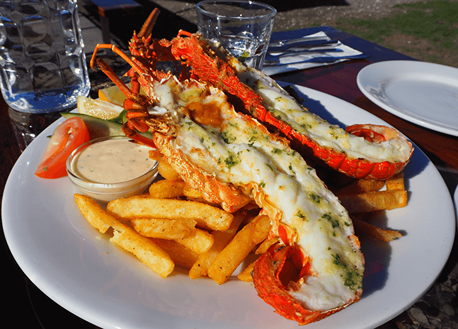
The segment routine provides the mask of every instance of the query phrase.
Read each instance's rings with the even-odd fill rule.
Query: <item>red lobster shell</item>
[[[340,307],[327,310],[311,310],[304,306],[301,302],[292,297],[290,291],[293,287],[288,288],[283,282],[282,273],[290,271],[291,265],[287,266],[288,259],[292,257],[298,252],[296,248],[289,246],[282,246],[277,244],[269,248],[267,252],[261,255],[257,261],[252,275],[254,284],[259,296],[268,304],[274,307],[276,313],[286,318],[297,322],[301,325],[307,324],[321,320],[343,309],[352,303],[359,301],[363,289],[358,290],[354,297],[345,304]],[[306,263],[303,267],[299,277],[306,275],[304,269],[309,269]]]
[[[396,130],[391,128],[371,125],[365,125],[363,134],[360,125],[346,127],[348,133],[363,137],[368,141],[378,144],[385,142],[401,143],[405,146],[401,153],[402,157],[380,161],[364,155],[356,157],[335,147],[325,146],[308,134],[293,128],[290,123],[283,119],[283,115],[277,116],[267,109],[263,98],[245,83],[253,85],[260,80],[281,92],[285,92],[273,80],[260,72],[245,66],[220,47],[212,47],[201,35],[181,32],[178,37],[171,41],[172,47],[171,51],[177,59],[183,60],[188,66],[192,67],[192,74],[200,79],[208,82],[230,94],[239,98],[244,104],[246,110],[259,120],[277,128],[288,138],[301,144],[308,154],[312,154],[332,168],[353,178],[386,179],[403,170],[409,161],[413,152],[412,144]],[[377,130],[378,139],[372,139],[368,138],[370,130]]]
[[[288,140],[268,132],[266,128],[250,116],[235,112],[220,89],[242,101],[246,110],[258,119],[279,129],[288,138],[298,141],[331,167],[355,178],[387,178],[403,169],[412,154],[411,144],[395,129],[371,125],[353,125],[340,134],[378,145],[404,143],[406,156],[401,160],[377,161],[372,157],[361,158],[332,147],[324,146],[276,115],[266,107],[266,98],[246,84],[252,84],[252,75],[245,79],[247,71],[286,99],[288,94],[270,78],[245,66],[219,48],[215,50],[199,35],[182,32],[172,41],[151,39],[148,35],[149,28],[144,28],[130,43],[131,59],[114,46],[101,44],[97,49],[110,47],[133,66],[129,74],[133,79],[131,89],[127,88],[102,60],[96,62],[106,72],[128,97],[124,105],[128,112],[128,120],[123,130],[129,137],[158,148],[169,162],[191,186],[200,190],[208,201],[220,203],[226,211],[235,211],[251,200],[255,200],[272,221],[272,234],[280,236],[281,242],[271,247],[256,263],[253,274],[254,285],[260,297],[275,308],[277,313],[302,325],[322,319],[358,301],[362,293],[361,287],[364,259],[349,216],[338,200],[319,179],[314,171],[297,153],[290,149]],[[157,93],[167,87],[174,97],[181,99],[186,88],[199,90],[199,101],[205,102],[204,97],[217,95],[225,118],[214,128],[211,123],[199,122],[189,114],[192,110],[189,101],[168,109],[166,114],[151,114],[151,108],[165,106],[168,100]],[[237,169],[235,161],[230,163],[232,169],[222,168],[214,155],[222,149],[249,154],[239,162],[242,169]],[[156,64],[160,59],[182,61],[181,82],[167,73],[156,71]],[[221,136],[237,125],[239,130],[233,131],[235,140],[240,144],[229,142]],[[199,129],[202,136],[184,130],[183,120]],[[153,138],[149,139],[136,134],[136,130],[141,131],[151,130]],[[211,139],[215,144],[220,143],[218,150],[203,142]],[[138,95],[140,83],[149,97]],[[197,78],[215,87],[209,87],[188,77]],[[192,154],[184,154],[185,145],[192,148]],[[251,139],[254,135],[263,137],[255,142]],[[298,112],[308,112],[298,105]],[[188,139],[193,139],[193,144],[186,145]],[[90,65],[94,66],[95,51]],[[251,137],[247,131],[257,132]]]

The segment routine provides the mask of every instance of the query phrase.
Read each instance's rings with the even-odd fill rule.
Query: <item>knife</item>
[[[298,48],[294,47],[296,48],[291,48],[286,52],[279,52],[267,53],[265,57],[265,59],[271,61],[275,61],[284,56],[294,56],[299,55],[303,53],[313,53],[334,52],[343,52],[343,50],[342,49],[334,48],[316,48],[310,49]],[[273,54],[276,53],[277,55]]]
[[[265,60],[264,63],[265,66],[279,66],[295,64],[310,63],[332,63],[338,60],[355,59],[361,59],[370,57],[370,55],[366,54],[360,54],[356,55],[348,56],[337,57],[331,56],[327,56],[315,57],[304,60],[299,60],[295,62],[281,63],[280,64],[279,60],[273,61]]]
[[[276,41],[269,44],[268,51],[270,52],[275,51],[279,52],[280,51],[284,51],[290,48],[295,47],[315,47],[318,45],[324,45],[337,44],[338,40],[331,39],[327,38],[326,39],[322,38],[315,38],[311,39],[301,38],[296,39]]]

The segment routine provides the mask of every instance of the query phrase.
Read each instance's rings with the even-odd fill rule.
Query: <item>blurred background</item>
[[[289,30],[315,26],[330,26],[350,33],[420,60],[458,67],[458,0],[298,0],[259,0],[274,6],[278,12],[275,20],[274,31]],[[119,25],[118,20],[110,20],[110,31],[114,38],[124,47],[132,35],[133,29],[139,31],[142,23],[153,8],[158,7],[162,12],[153,31],[154,37],[170,39],[175,36],[180,28],[192,32],[196,31],[196,15],[194,7],[200,0],[134,0],[143,7],[142,14],[129,15],[127,10],[120,19],[124,23]],[[99,18],[96,8],[91,0],[79,0],[81,12],[93,22],[98,24]]]

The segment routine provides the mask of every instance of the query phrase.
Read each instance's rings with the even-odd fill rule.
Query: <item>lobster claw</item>
[[[260,257],[255,264],[253,273],[252,273],[254,285],[259,297],[274,308],[276,313],[290,320],[296,321],[301,325],[303,325],[320,320],[340,310],[339,308],[323,311],[307,309],[300,301],[294,298],[290,292],[298,290],[305,277],[313,274],[310,269],[310,263],[306,256],[305,258],[299,246],[285,246],[277,244],[270,247],[269,250]]]

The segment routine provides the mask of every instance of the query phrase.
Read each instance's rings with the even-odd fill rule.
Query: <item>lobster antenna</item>
[[[142,27],[138,35],[140,38],[149,36],[152,32],[152,30],[160,13],[160,10],[157,8],[155,8],[150,14],[145,22]]]

